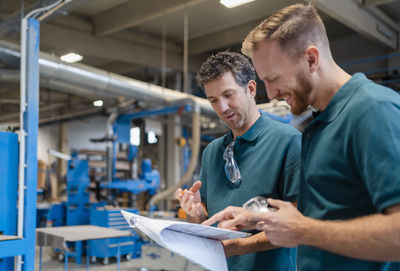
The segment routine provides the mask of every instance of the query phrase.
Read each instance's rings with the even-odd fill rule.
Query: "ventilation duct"
[[[215,115],[214,111],[207,100],[196,96],[168,89],[155,85],[112,73],[85,65],[76,63],[74,64],[67,64],[55,57],[45,53],[40,53],[39,63],[41,80],[45,82],[44,84],[58,90],[87,96],[90,93],[96,96],[114,97],[123,96],[130,99],[134,99],[154,104],[164,104],[173,102],[177,100],[190,99],[196,102],[200,107],[203,114]],[[12,67],[19,67],[19,62],[20,54],[18,46],[8,42],[0,41],[0,60]]]

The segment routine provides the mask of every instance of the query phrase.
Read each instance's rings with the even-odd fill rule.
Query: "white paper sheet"
[[[224,229],[197,224],[178,221],[155,219],[145,217],[124,211],[120,211],[131,227],[137,228],[158,244],[163,247],[181,255],[193,262],[200,265],[209,270],[224,271],[228,271],[226,260],[221,240],[232,239],[246,237],[247,233],[233,231]]]

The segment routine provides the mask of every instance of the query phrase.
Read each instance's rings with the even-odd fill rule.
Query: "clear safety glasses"
[[[234,184],[239,183],[241,179],[241,174],[238,167],[237,163],[234,158],[233,148],[234,146],[234,141],[228,145],[225,150],[223,156],[224,161],[225,159],[225,166],[224,166],[226,177]]]

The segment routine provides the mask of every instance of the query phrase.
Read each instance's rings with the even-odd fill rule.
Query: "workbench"
[[[79,226],[74,226],[52,227],[40,228],[36,229],[36,237],[37,243],[40,247],[40,251],[39,270],[42,271],[42,246],[50,246],[53,248],[57,248],[64,251],[65,255],[65,261],[64,270],[68,270],[68,253],[70,252],[66,243],[69,242],[81,242],[91,240],[111,238],[116,238],[129,236],[133,235],[131,231],[123,230],[117,230],[103,227],[88,225],[83,225]],[[120,248],[118,242],[117,263],[117,271],[120,267]],[[87,244],[86,270],[89,270],[89,245]]]

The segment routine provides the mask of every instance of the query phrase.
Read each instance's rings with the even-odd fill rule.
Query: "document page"
[[[225,256],[222,244],[222,240],[246,237],[247,233],[234,231],[192,223],[177,221],[157,219],[153,219],[127,212],[122,210],[121,213],[128,222],[131,227],[137,228],[158,244],[163,247],[181,255],[191,261],[202,266],[206,269],[211,270],[228,270]]]

